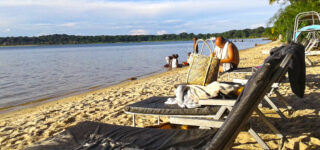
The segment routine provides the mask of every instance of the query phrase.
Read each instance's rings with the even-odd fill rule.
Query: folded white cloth
[[[168,98],[166,102],[164,103],[167,104],[177,104],[177,102],[175,98]]]
[[[176,98],[168,98],[168,100],[164,103],[167,104],[177,104],[182,108],[193,108],[200,107],[199,103],[198,105],[199,99],[210,99],[218,96],[220,92],[227,95],[239,89],[239,85],[227,84],[225,83],[213,82],[206,86],[194,85],[179,85],[175,91]]]

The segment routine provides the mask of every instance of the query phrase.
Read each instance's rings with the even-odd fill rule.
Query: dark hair
[[[221,36],[217,36],[216,39],[219,38],[221,38],[221,41],[224,42],[227,40]]]

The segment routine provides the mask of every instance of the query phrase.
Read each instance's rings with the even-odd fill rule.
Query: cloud
[[[52,0],[0,0],[0,20],[5,20],[0,22],[0,31],[10,28],[11,32],[4,33],[0,36],[18,36],[22,35],[33,36],[42,33],[63,33],[83,35],[95,35],[108,34],[112,35],[127,34],[158,34],[158,32],[163,30],[167,33],[178,33],[182,31],[197,33],[206,33],[221,32],[232,29],[245,27],[246,28],[262,22],[266,22],[278,8],[276,4],[271,6],[264,0],[255,1],[249,0],[230,0],[226,1],[216,0],[174,0],[141,0],[137,1],[129,0],[123,0],[119,1],[115,0]]]
[[[2,31],[4,32],[10,32],[11,30],[12,29],[8,28],[4,30]]]
[[[65,27],[72,27],[76,26],[76,23],[70,23],[72,22],[68,23],[61,24],[58,26]]]
[[[215,22],[220,23],[227,23],[231,21],[229,20],[218,20]]]
[[[266,27],[266,23],[260,23],[256,24],[253,24],[249,27],[252,29],[254,29],[260,27]]]
[[[45,33],[40,33],[36,35],[39,36],[44,36],[49,35],[51,34]]]
[[[159,30],[161,31],[157,31],[157,35],[160,35],[167,34],[167,31],[163,30]]]
[[[168,24],[173,23],[182,23],[184,21],[181,20],[172,19],[163,21],[165,23],[170,23]]]
[[[142,29],[139,29],[135,30],[131,30],[130,33],[132,35],[147,35],[148,33],[148,31]]]
[[[54,13],[63,13],[67,12],[66,16],[71,13],[76,14],[83,13],[85,16],[85,13],[92,13],[99,14],[103,16],[127,18],[130,17],[140,18],[141,17],[153,17],[176,14],[177,15],[187,15],[191,16],[199,14],[204,14],[208,12],[208,14],[215,12],[220,12],[223,10],[230,10],[234,11],[238,10],[242,10],[259,7],[266,5],[268,5],[268,1],[262,1],[242,0],[230,0],[226,1],[214,0],[200,0],[196,1],[190,0],[183,0],[171,1],[167,0],[161,1],[117,1],[85,0],[54,0],[56,1],[48,0],[12,0],[8,1],[0,1],[0,7],[12,7],[10,8],[19,7],[30,8],[45,9],[50,10]],[[216,7],[218,6],[229,6],[227,7]]]
[[[37,23],[33,25],[40,26],[53,26],[53,24],[47,23]]]

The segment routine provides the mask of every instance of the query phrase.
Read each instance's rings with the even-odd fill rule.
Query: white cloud
[[[157,31],[157,35],[160,35],[167,34],[167,31],[163,30],[159,30],[161,31]]]
[[[257,24],[253,24],[249,27],[252,29],[260,27],[266,27],[266,23],[259,23]]]
[[[76,23],[73,23],[69,22],[71,23],[66,23],[58,25],[58,26],[65,27],[72,27],[76,26]]]
[[[42,33],[62,33],[88,35],[94,35],[109,34],[113,35],[126,34],[144,34],[157,33],[163,30],[167,33],[179,33],[183,31],[197,33],[205,33],[220,32],[245,26],[247,28],[254,24],[260,23],[268,20],[278,8],[274,5],[270,6],[266,0],[260,0],[256,1],[248,0],[230,0],[226,1],[216,0],[174,0],[141,0],[137,1],[129,0],[123,0],[121,1],[113,0],[21,0],[0,0],[0,20],[5,20],[0,22],[0,31],[9,28],[13,31],[7,33],[3,33],[2,36],[23,35],[33,36]],[[245,22],[239,26],[236,19]]]
[[[7,0],[5,1],[0,1],[0,7],[22,7],[26,8],[34,7],[40,9],[50,9],[55,10],[62,13],[66,12],[75,14],[80,13],[90,13],[94,12],[104,16],[127,17],[153,17],[166,15],[175,13],[177,14],[184,15],[203,14],[211,12],[219,12],[223,10],[230,10],[234,11],[238,9],[243,10],[256,7],[268,5],[268,2],[263,0],[256,1],[248,0],[230,0],[226,1],[216,0],[197,0],[199,1],[190,0],[182,1],[184,0],[170,1],[167,0],[163,1],[141,1],[137,2],[129,1],[112,1],[90,0],[54,0],[56,1],[48,0]],[[229,6],[227,7],[217,7],[219,6]]]
[[[231,21],[229,20],[218,20],[215,22],[220,23],[227,23]]]
[[[182,23],[184,21],[180,20],[171,19],[163,21],[165,23]]]
[[[46,23],[37,23],[33,25],[40,26],[52,26],[54,24]]]
[[[139,29],[135,30],[131,30],[130,33],[132,35],[147,35],[148,33],[148,31],[142,29]]]
[[[42,32],[44,33],[40,33],[36,35],[39,36],[51,35],[47,33]]]
[[[10,32],[11,30],[12,29],[8,28],[4,30],[2,31],[4,32]]]

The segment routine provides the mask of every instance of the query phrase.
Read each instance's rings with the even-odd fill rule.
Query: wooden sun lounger
[[[220,105],[220,107],[218,111],[211,115],[177,115],[155,114],[145,114],[141,113],[143,115],[158,115],[158,123],[160,123],[159,118],[160,115],[170,116],[170,123],[188,125],[199,126],[203,128],[213,127],[214,128],[219,128],[225,122],[222,120],[226,119],[223,116],[226,110],[232,111],[233,107],[237,104],[237,101],[233,100],[200,100],[199,104],[206,105],[213,105],[215,106]],[[261,100],[266,97],[265,94],[272,89],[272,86],[276,80],[277,82],[281,76],[287,71],[286,67],[292,55],[293,54],[288,54],[283,60],[279,68],[281,68],[276,73],[270,82],[272,82],[269,87],[265,89],[266,92],[260,94],[264,94],[259,102],[259,104]],[[255,108],[254,110],[266,125],[275,133],[276,133],[279,138],[283,139],[284,137],[268,120],[258,108]],[[265,149],[269,149],[269,148],[261,139],[252,128],[249,128],[248,132],[252,135],[261,146]],[[127,111],[127,113],[133,114],[133,126],[135,121],[135,114],[139,114],[139,113],[131,112]],[[213,118],[211,119],[208,118]]]
[[[200,118],[195,118],[175,117],[170,117],[170,123],[177,124],[190,125],[197,126],[212,127],[217,128],[221,127],[222,123],[221,121],[220,121],[223,114],[227,109],[231,112],[232,106],[231,108],[232,102],[235,106],[236,102],[229,101],[229,106],[222,106],[216,116],[216,120]],[[273,88],[274,82],[278,81],[281,76],[285,74],[287,70],[287,67],[288,63],[292,56],[292,54],[288,54],[283,60],[280,65],[279,69],[276,73],[276,75],[272,78],[269,89],[265,89],[266,92]],[[256,108],[252,111],[255,111],[259,117],[264,123],[267,127],[268,126],[281,140],[282,143],[284,139],[285,138],[282,133],[273,126],[267,118],[259,109],[260,108]],[[260,145],[261,145],[263,149],[269,149],[268,145],[259,137],[254,130],[250,127],[248,131]],[[211,105],[223,104],[223,102],[219,102],[215,103],[213,101],[209,100],[202,100],[202,101],[198,103],[202,103],[208,105],[213,104]],[[263,96],[264,100],[268,96]],[[260,102],[263,99],[261,98]]]

